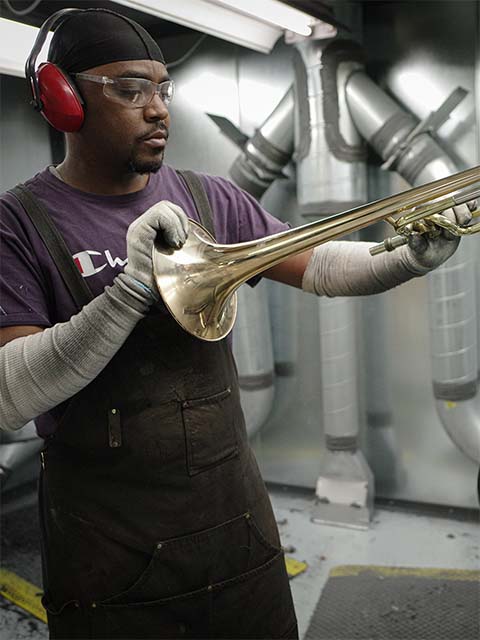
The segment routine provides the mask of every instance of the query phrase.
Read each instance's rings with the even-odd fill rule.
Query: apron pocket
[[[221,524],[199,532],[158,542],[152,554],[149,565],[126,591],[92,604],[92,616],[95,638],[112,638],[280,638],[290,630],[295,622],[283,552],[263,536],[249,512]],[[270,603],[265,606],[265,620],[262,612],[254,613],[249,609],[264,601]]]
[[[52,640],[57,639],[69,638],[83,640],[89,636],[90,632],[90,626],[87,616],[77,600],[71,600],[64,603],[59,607],[56,607],[47,595],[42,596],[42,604],[47,613],[49,636]]]
[[[93,610],[92,621],[93,635],[94,639],[123,640],[171,640],[191,638],[197,640],[210,637],[209,632],[209,603],[210,593],[204,590],[200,593],[169,600],[128,605],[99,606]]]
[[[283,554],[281,550],[266,563],[241,575],[191,593],[150,602],[123,604],[97,604],[93,614],[94,638],[125,639],[145,639],[212,638],[238,640],[242,639],[259,640],[287,638],[291,640],[298,640],[296,620]]]
[[[159,542],[153,552],[149,564],[130,587],[120,593],[102,600],[99,605],[135,604],[188,595],[213,585],[222,583],[248,573],[262,566],[281,553],[281,549],[276,547],[266,540],[259,530],[251,513],[245,513],[221,524],[199,532]]]
[[[182,412],[185,435],[188,473],[191,477],[238,455],[238,447],[235,432],[235,409],[231,395],[231,389],[228,388],[220,392],[207,397],[186,400],[182,402]]]

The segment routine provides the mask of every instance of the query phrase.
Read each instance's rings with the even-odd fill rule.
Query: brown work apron
[[[270,502],[247,439],[232,354],[226,342],[206,343],[185,333],[167,313],[154,313],[141,322],[109,366],[71,402],[59,428],[42,454],[41,496],[45,578],[45,604],[52,638],[297,638],[296,623],[283,555]]]
[[[47,440],[42,456],[40,487],[40,511],[45,600],[51,638],[102,638],[115,639],[208,638],[237,639],[298,638],[296,620],[276,523],[265,486],[248,442],[239,396],[236,368],[227,340],[211,343],[198,340],[182,330],[160,304],[136,328],[103,372],[71,400],[55,434]]]

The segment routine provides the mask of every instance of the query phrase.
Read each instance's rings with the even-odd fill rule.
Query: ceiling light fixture
[[[275,0],[171,0],[116,0],[117,3],[188,27],[264,53],[269,53],[285,30],[304,36],[310,35],[314,24],[319,21],[304,13]],[[24,66],[38,32],[38,28],[19,22],[0,18],[0,40],[2,44],[0,51],[0,73],[24,77]],[[42,53],[37,62],[44,62],[52,34],[48,36]]]
[[[29,55],[34,43],[39,30],[38,28],[25,24],[0,17],[0,40],[2,43],[0,50],[0,73],[21,77],[25,77],[25,62]],[[47,37],[43,50],[43,58],[41,53],[37,62],[45,61],[52,34],[50,33]]]
[[[305,13],[276,0],[209,0],[214,4],[221,5],[261,20],[269,24],[275,25],[283,29],[291,31],[299,35],[308,36],[313,32],[311,26],[316,20]]]
[[[311,34],[311,26],[318,21],[304,13],[275,0],[179,0],[175,2],[171,0],[116,0],[117,3],[188,27],[264,53],[269,53],[280,36],[287,30],[306,36]]]

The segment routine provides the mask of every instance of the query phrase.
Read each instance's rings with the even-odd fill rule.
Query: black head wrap
[[[78,73],[97,66],[114,62],[133,60],[154,60],[166,64],[159,46],[142,26],[132,20],[112,11],[101,9],[86,9],[73,14],[62,21],[55,31],[50,46],[47,59],[58,66],[67,73]]]

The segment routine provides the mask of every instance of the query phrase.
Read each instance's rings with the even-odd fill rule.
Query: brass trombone
[[[181,250],[175,250],[157,241],[153,250],[153,269],[157,286],[165,304],[177,322],[192,335],[207,341],[216,341],[225,337],[233,327],[237,306],[236,291],[241,284],[289,257],[323,243],[351,233],[382,220],[391,224],[399,235],[374,248],[372,254],[392,249],[406,242],[411,233],[438,234],[442,228],[457,236],[469,235],[480,231],[480,222],[461,228],[440,213],[454,206],[471,201],[480,195],[480,189],[458,193],[480,181],[480,165],[453,175],[278,234],[254,241],[229,245],[217,244],[205,228],[190,219],[189,237]]]

